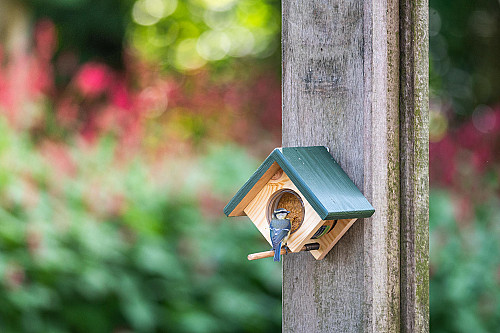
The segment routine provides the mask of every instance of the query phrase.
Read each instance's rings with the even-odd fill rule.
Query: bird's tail
[[[274,250],[274,260],[275,262],[279,262],[281,257],[281,241],[276,248]]]

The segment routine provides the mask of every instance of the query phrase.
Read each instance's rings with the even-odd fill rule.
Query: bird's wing
[[[288,235],[289,229],[278,229],[273,232],[271,237],[272,239],[273,245],[278,243],[280,242]]]
[[[277,219],[271,221],[270,229],[270,233],[272,245],[274,249],[279,246],[279,243],[287,236],[290,231],[291,225],[289,220],[287,219],[283,219],[281,220]]]
[[[289,229],[291,228],[291,224],[289,219],[273,219],[270,224],[271,226],[272,227],[276,229]]]

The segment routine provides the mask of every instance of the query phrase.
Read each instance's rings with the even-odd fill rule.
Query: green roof
[[[268,179],[258,183],[273,163],[277,163],[323,220],[357,218],[371,217],[375,210],[365,197],[329,153],[326,147],[320,146],[312,147],[299,147],[277,148],[272,152],[257,170],[224,208],[224,213],[228,216],[234,211],[237,206],[255,186],[263,187],[273,175],[267,175]]]

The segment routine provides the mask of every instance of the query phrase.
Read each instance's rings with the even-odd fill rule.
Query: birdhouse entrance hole
[[[292,234],[299,229],[303,222],[304,221],[305,211],[304,205],[301,198],[297,193],[292,190],[288,189],[277,190],[270,198],[267,207],[267,221],[269,224],[273,217],[273,212],[279,208],[283,208],[291,212],[287,216],[291,223],[291,232]]]

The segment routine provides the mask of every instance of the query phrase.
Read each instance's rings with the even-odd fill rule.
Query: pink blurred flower
[[[0,106],[2,106],[7,107],[9,103],[8,102],[10,95],[8,89],[8,83],[9,81],[7,76],[7,72],[3,66],[0,66]],[[5,62],[4,57],[5,59],[3,45],[0,44],[0,64],[3,64]]]
[[[142,90],[139,94],[136,103],[136,108],[142,115],[150,117],[155,117],[161,115],[167,109],[168,103],[168,84],[160,81],[161,82],[156,82],[152,85]]]
[[[61,100],[59,104],[57,106],[57,118],[61,123],[65,125],[69,125],[73,123],[77,120],[78,116],[79,108],[77,104],[73,102],[70,98],[66,98]]]
[[[25,280],[25,272],[24,268],[16,263],[9,263],[5,269],[4,280],[5,278],[5,283],[9,288],[13,289],[17,289],[21,287]]]
[[[456,132],[457,143],[459,146],[468,149],[473,150],[481,144],[482,139],[483,135],[476,128],[470,120],[459,128],[457,134]]]
[[[130,110],[132,106],[132,98],[130,93],[128,90],[126,85],[123,80],[119,80],[111,87],[111,100],[113,105],[121,109],[126,110]]]
[[[473,219],[474,215],[474,206],[472,201],[469,196],[456,196],[453,200],[453,207],[455,218],[457,222],[460,227],[464,227],[471,223]]]
[[[113,78],[113,74],[110,68],[103,64],[94,62],[90,62],[82,66],[75,79],[75,84],[81,93],[86,97],[95,97],[101,94],[106,91],[109,87],[111,83]]]
[[[26,242],[29,250],[32,255],[34,256],[38,255],[41,249],[42,249],[42,245],[43,237],[41,232],[35,228],[28,228],[26,231]]]
[[[474,149],[473,154],[472,162],[477,171],[480,173],[484,172],[490,162],[491,162],[492,158],[492,152],[489,145],[484,145],[480,146],[475,148],[477,149]]]
[[[494,109],[495,122],[495,126],[493,130],[497,132],[500,131],[500,105],[497,105]]]
[[[205,219],[209,220],[216,217],[220,216],[220,211],[224,208],[225,202],[219,198],[213,195],[209,189],[203,189],[198,194],[198,204]]]
[[[86,122],[80,132],[80,137],[87,143],[91,143],[89,144],[95,143],[97,139],[99,134],[98,131],[94,118],[92,118]]]
[[[52,64],[48,61],[46,62],[39,59],[33,59],[30,72],[31,72],[30,88],[30,92],[32,96],[36,97],[41,96],[55,90],[54,81],[54,77]]]
[[[440,141],[430,143],[430,177],[431,183],[443,183],[450,186],[453,182],[456,171],[456,166],[455,168],[456,161],[455,156],[457,152],[457,148],[456,144],[448,134],[447,136]]]
[[[42,144],[41,149],[41,153],[49,165],[53,167],[55,171],[54,175],[59,179],[63,176],[74,176],[77,170],[77,166],[74,161],[72,157],[64,144],[60,143],[52,142],[47,140]]]
[[[39,21],[36,25],[34,34],[35,36],[35,41],[37,53],[45,60],[50,60],[55,52],[57,45],[57,33],[56,28],[53,22],[47,19]]]

